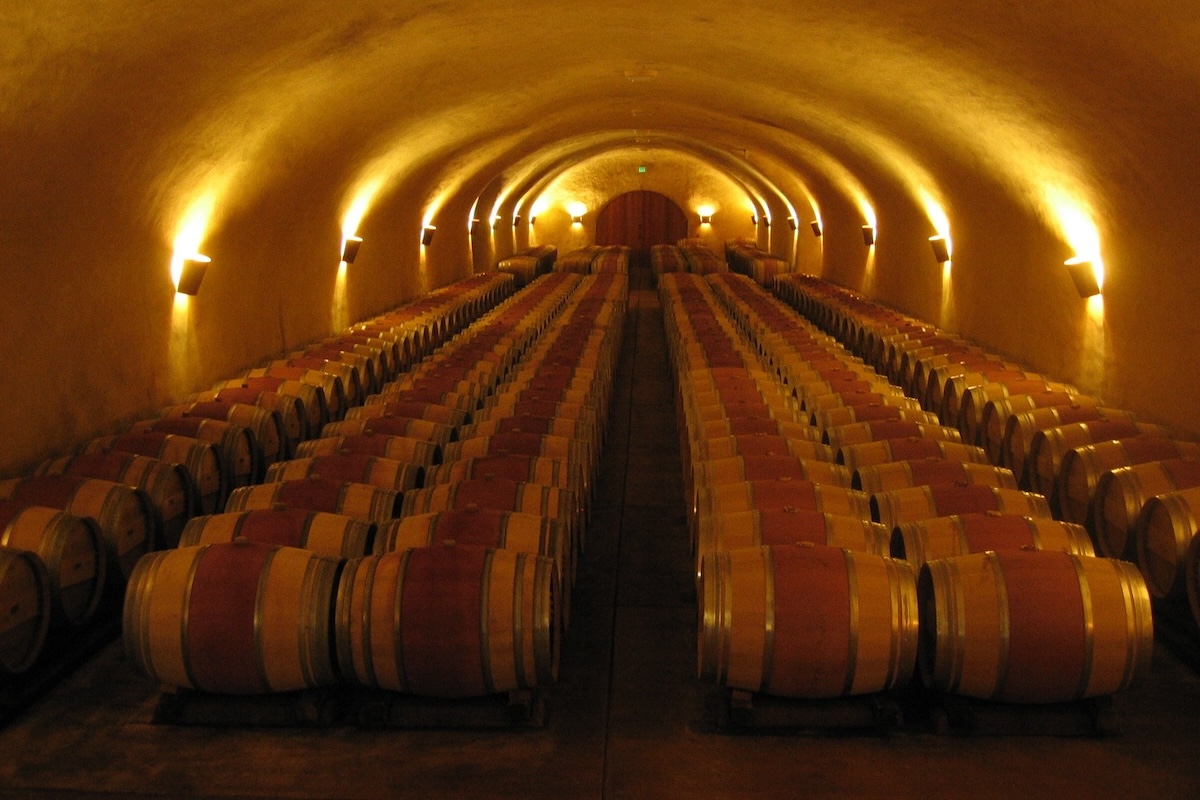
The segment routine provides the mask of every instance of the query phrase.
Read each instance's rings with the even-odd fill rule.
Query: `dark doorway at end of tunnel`
[[[655,244],[673,244],[688,236],[688,220],[683,210],[669,198],[656,192],[643,190],[630,192],[615,197],[599,212],[596,225],[596,244],[601,246],[614,245],[624,245],[631,248],[630,268],[649,268],[649,250]]]

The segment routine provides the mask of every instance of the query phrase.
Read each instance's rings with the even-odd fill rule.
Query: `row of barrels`
[[[725,241],[726,258],[731,271],[751,277],[759,285],[765,287],[772,286],[777,276],[789,273],[792,270],[788,261],[760,248],[755,240],[734,239]]]
[[[984,449],[991,463],[1010,467],[1021,486],[1048,496],[1055,517],[1086,526],[1100,554],[1137,563],[1153,596],[1167,602],[1188,601],[1193,618],[1200,624],[1200,544],[1194,544],[1200,526],[1192,509],[1200,509],[1200,444],[1179,439],[1163,426],[1137,421],[1129,411],[1110,407],[1072,387],[1028,371],[968,342],[842,289],[809,276],[790,276],[778,286],[782,297],[854,348],[938,414],[945,424],[958,427],[965,440]]]
[[[112,616],[138,560],[148,552],[176,545],[190,517],[221,511],[234,491],[265,479],[270,463],[290,456],[305,440],[344,415],[351,396],[345,386],[365,387],[390,378],[430,352],[444,338],[511,292],[510,276],[475,277],[437,291],[408,307],[393,310],[285,358],[271,362],[164,411],[160,418],[136,423],[125,433],[91,440],[78,453],[45,461],[29,476],[0,481],[0,638],[0,679],[16,680],[32,674]]]
[[[1011,471],[987,464],[982,450],[962,443],[959,432],[928,420],[903,420],[895,411],[920,413],[869,368],[741,275],[723,275],[708,279],[730,316],[721,329],[722,342],[743,337],[741,389],[722,388],[728,425],[747,414],[770,418],[786,438],[768,445],[778,452],[805,452],[810,458],[742,457],[740,467],[753,510],[702,518],[699,545],[700,673],[738,689],[817,699],[880,691],[904,685],[919,665],[923,682],[934,689],[990,699],[1023,702],[1061,701],[1119,691],[1146,669],[1153,641],[1148,599],[1139,576],[1117,561],[1095,558],[1083,529],[1051,519],[1045,497],[1017,490]],[[702,411],[688,426],[709,433]],[[882,417],[856,423],[858,412]],[[856,404],[870,393],[882,402]]]
[[[557,247],[553,245],[537,245],[520,250],[505,258],[500,259],[496,265],[496,270],[502,272],[513,275],[516,282],[517,289],[523,287],[539,276],[552,272],[557,258]]]
[[[606,273],[622,275],[629,275],[631,251],[629,247],[621,245],[589,245],[569,252],[557,260],[554,265],[554,271],[581,274],[595,274]]]
[[[656,276],[673,273],[712,274],[729,270],[726,261],[712,251],[701,239],[682,239],[675,245],[665,244],[653,245],[650,249],[650,265],[652,274]]]
[[[276,464],[270,476],[278,483],[238,490],[225,513],[191,520],[180,551],[143,558],[126,596],[126,647],[135,668],[160,682],[229,694],[287,691],[343,681],[395,691],[446,697],[464,697],[542,685],[555,679],[560,630],[565,621],[598,440],[597,430],[611,385],[612,337],[620,333],[625,290],[610,279],[558,275],[542,277],[395,382],[365,407],[385,410],[370,420],[404,425],[428,447],[407,461],[337,453]],[[234,595],[195,591],[200,579],[241,583]],[[299,572],[282,572],[275,595],[266,596],[276,561]],[[206,620],[201,639],[177,623],[199,615]],[[574,418],[544,412],[580,399]],[[223,658],[201,651],[223,641],[231,649]],[[210,557],[224,566],[210,574],[195,565]],[[458,415],[452,421],[413,426],[448,412]],[[366,431],[357,437],[407,438]],[[408,417],[421,402],[423,417]]]

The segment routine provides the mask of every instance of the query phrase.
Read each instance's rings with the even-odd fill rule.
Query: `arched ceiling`
[[[1157,358],[1179,361],[1196,338],[1190,299],[1200,295],[1200,271],[1192,246],[1200,187],[1195,131],[1200,123],[1200,9],[1193,0],[1030,0],[1021,3],[891,0],[529,2],[362,0],[37,0],[0,6],[0,142],[6,157],[0,195],[0,361],[39,376],[28,390],[0,389],[0,405],[12,411],[17,462],[46,447],[47,429],[61,443],[330,329],[489,263],[495,252],[475,253],[466,221],[499,201],[509,215],[582,161],[650,146],[701,161],[746,191],[770,215],[814,212],[828,229],[822,242],[765,236],[835,280],[855,286],[1122,404],[1151,379]],[[207,294],[182,324],[171,307],[169,267],[201,248],[215,257]],[[1102,314],[1084,318],[1059,264],[1078,253],[1108,271]],[[1191,406],[1200,378],[1189,374],[1142,404],[1149,415],[1200,433],[1200,417]],[[38,364],[92,338],[101,358],[80,364],[66,387]],[[341,237],[362,227],[369,237],[352,281],[336,270]],[[935,231],[954,237],[954,284],[932,264],[925,238]],[[68,307],[60,341],[27,354],[25,345]],[[44,408],[35,400],[65,390],[87,408]],[[425,223],[448,229],[427,252],[416,243]],[[879,224],[878,250],[864,254],[858,227]],[[119,364],[113,377],[97,374],[107,359]],[[117,395],[126,385],[138,386],[139,400]],[[502,248],[519,241],[510,225]]]

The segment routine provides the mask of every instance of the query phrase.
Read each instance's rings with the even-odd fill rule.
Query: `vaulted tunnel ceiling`
[[[334,291],[328,256],[344,233],[363,228],[366,279],[350,288],[347,315],[353,319],[471,270],[469,218],[476,204],[529,207],[563,172],[604,153],[664,150],[699,159],[740,187],[766,213],[812,213],[850,234],[879,211],[878,262],[850,265],[849,245],[781,241],[785,252],[809,267],[1124,403],[1147,381],[1163,342],[1194,342],[1186,300],[1200,291],[1191,242],[1196,194],[1200,11],[1187,0],[985,2],[852,0],[797,2],[522,3],[269,0],[186,2],[39,0],[0,8],[0,139],[8,156],[0,198],[0,291],[8,298],[0,357],[35,376],[32,394],[91,392],[95,407],[37,411],[26,393],[7,388],[0,400],[37,435],[17,448],[12,464],[142,409],[343,322],[318,297],[293,298],[281,283],[294,278]],[[203,248],[237,266],[194,312],[191,362],[181,367],[160,328],[171,327],[167,269],[181,248]],[[1083,341],[1077,312],[1047,312],[1070,288],[1050,269],[1077,252],[1102,262],[1111,283],[1101,346]],[[39,359],[63,353],[98,328],[93,344],[116,363],[114,383],[138,386],[138,399],[113,402],[114,389],[83,367],[70,383],[37,372]],[[945,227],[953,229],[956,258],[955,308],[911,241],[887,247],[887,228],[910,230],[913,243]],[[1200,431],[1188,399],[1200,385],[1186,377],[1142,405],[1149,415]],[[270,313],[229,336],[210,333],[219,320],[246,317],[249,296],[267,303]],[[1034,324],[1014,325],[983,305],[998,294],[993,279],[1012,308],[1030,307]],[[28,353],[27,342],[66,306],[61,343]],[[428,222],[453,231],[425,254],[415,240]],[[388,271],[421,275],[401,289],[388,288]]]

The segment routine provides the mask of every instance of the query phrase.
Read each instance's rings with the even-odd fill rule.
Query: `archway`
[[[672,244],[688,236],[688,220],[683,210],[669,198],[657,192],[641,190],[626,193],[613,198],[600,212],[597,218],[595,240],[597,245],[625,245],[631,248],[631,266],[647,266],[649,262],[649,247],[658,244]]]

